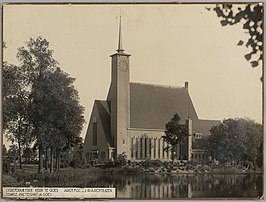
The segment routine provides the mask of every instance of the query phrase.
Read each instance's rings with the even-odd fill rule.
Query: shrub
[[[158,160],[147,160],[141,164],[146,167],[160,167],[164,166],[164,163],[162,161]]]
[[[76,168],[80,168],[82,166],[82,162],[80,160],[76,159],[75,159],[71,161],[69,165],[70,165],[70,167]]]
[[[124,151],[123,153],[118,155],[116,160],[115,161],[115,165],[119,166],[123,166],[127,164],[127,157]]]

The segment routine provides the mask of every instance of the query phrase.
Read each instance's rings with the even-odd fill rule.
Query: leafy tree
[[[7,151],[6,150],[5,146],[2,148],[5,148],[5,155],[2,156],[4,157],[3,160],[2,164],[3,166],[3,171],[4,173],[13,172],[15,171],[16,167],[17,160],[19,159],[19,154],[17,145],[13,145],[15,144],[11,145]]]
[[[56,169],[59,169],[60,154],[64,149],[69,149],[79,142],[79,135],[84,122],[83,113],[84,109],[79,105],[78,94],[73,85],[74,79],[58,68],[57,68],[55,72],[47,73],[44,78],[33,86],[32,95],[32,112],[31,116],[32,122],[35,127],[35,131],[38,136],[38,141],[46,150],[49,146],[56,159]]]
[[[28,111],[29,107],[29,91],[24,81],[25,74],[22,68],[13,65],[9,65],[5,62],[3,69],[3,128],[6,136],[8,140],[12,142],[12,144],[16,143],[18,145],[20,168],[22,168],[21,156],[23,148],[27,147],[28,145],[32,143],[33,139],[31,135],[32,126],[29,121],[29,115]]]
[[[81,137],[80,136],[77,140],[77,142],[75,146],[73,148],[72,146],[73,153],[72,151],[73,155],[73,160],[78,160],[81,164],[82,162],[82,156],[84,145],[84,144]]]
[[[25,162],[28,163],[32,163],[33,160],[37,157],[37,153],[35,149],[34,148],[26,147],[23,151],[22,157],[26,158],[25,159]]]
[[[230,4],[224,3],[226,4],[216,4],[216,7],[212,9],[216,12],[218,17],[221,18],[221,26],[234,25],[239,23],[243,24],[243,29],[245,29],[250,36],[247,42],[243,42],[241,39],[238,43],[239,46],[245,45],[247,48],[251,48],[251,52],[245,55],[246,61],[251,61],[250,64],[254,67],[258,66],[260,60],[261,62],[263,58],[262,50],[263,52],[263,20],[262,22],[263,16],[263,4],[259,3],[248,3],[243,9],[243,5],[237,4],[239,5]],[[259,55],[257,59],[251,57]],[[209,10],[211,8],[206,8]]]
[[[173,162],[176,157],[177,159],[176,153],[178,145],[181,153],[181,147],[182,143],[187,136],[188,134],[188,130],[186,126],[187,125],[184,125],[180,124],[180,120],[181,120],[178,114],[176,113],[166,125],[166,128],[163,136],[162,137],[163,139],[169,146],[166,147],[165,150],[170,150],[171,152],[171,158]]]
[[[10,146],[7,152],[7,155],[10,160],[15,164],[16,164],[16,162],[19,158],[19,153],[17,145],[14,145],[14,144]]]
[[[221,163],[239,163],[245,160],[251,161],[256,166],[261,150],[260,145],[262,141],[262,126],[254,121],[246,118],[240,118],[238,119],[226,119],[220,124],[211,128],[211,134],[208,139],[208,147],[211,155]]]
[[[9,85],[9,78],[19,79],[19,85],[14,87],[16,96],[23,93],[26,94],[21,101],[21,109],[27,112],[24,119],[31,127],[31,131],[23,129],[23,133],[20,137],[25,137],[30,133],[35,141],[35,145],[39,150],[39,171],[43,170],[43,157],[46,155],[47,160],[48,151],[50,151],[50,170],[53,171],[53,159],[56,158],[56,169],[59,169],[60,165],[60,154],[62,150],[70,148],[78,142],[84,121],[83,113],[84,109],[79,103],[79,96],[73,84],[75,79],[71,78],[68,74],[64,72],[58,67],[58,63],[53,57],[53,50],[49,49],[49,42],[45,39],[39,37],[36,39],[31,39],[26,43],[26,47],[22,47],[18,49],[17,57],[20,63],[18,67],[14,67],[9,75],[12,75],[5,80],[5,85]],[[6,106],[5,112],[9,114],[12,108],[7,105]],[[6,88],[6,95],[14,88]],[[14,114],[20,112],[19,109],[14,108]],[[10,122],[10,114],[6,116],[7,118],[7,122]],[[14,139],[14,133],[9,137]],[[17,78],[16,74],[23,76]],[[4,96],[13,98],[14,96]],[[20,105],[14,104],[16,106],[20,106]]]

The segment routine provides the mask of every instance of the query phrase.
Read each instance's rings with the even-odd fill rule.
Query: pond
[[[114,175],[100,173],[102,174],[84,175],[80,177],[77,175],[70,176],[66,179],[60,179],[60,175],[58,178],[58,183],[56,186],[54,180],[44,180],[41,186],[54,186],[75,187],[113,187],[117,188],[117,197],[120,198],[166,198],[222,198],[252,198],[262,196],[262,175],[260,174],[195,174],[155,175],[146,174],[132,175],[122,175],[112,174]]]

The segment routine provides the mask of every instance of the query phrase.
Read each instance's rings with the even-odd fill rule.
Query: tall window
[[[135,156],[137,160],[139,158],[138,154],[139,148],[139,138],[136,138],[135,145]]]
[[[134,156],[134,142],[132,137],[131,139],[131,158],[135,157]]]
[[[149,158],[151,158],[151,149],[152,145],[151,140],[152,142],[151,138],[147,139],[150,141],[148,141],[149,147]]]
[[[165,144],[164,140],[162,143],[162,157],[164,160],[165,156],[165,151],[164,150]]]
[[[157,139],[155,137],[154,142],[154,158],[156,158],[156,141]]]
[[[170,148],[169,150],[169,144],[167,144],[168,149],[167,149],[166,153],[167,151],[167,159],[169,159],[169,152]]]
[[[93,146],[96,146],[97,144],[97,124],[96,117],[94,117],[93,120]]]
[[[147,158],[147,138],[145,138],[144,141],[144,158]]]
[[[142,145],[143,141],[142,143],[142,138],[139,139],[140,143],[140,156],[138,157],[143,158],[142,152],[143,150],[143,143]]]
[[[160,149],[161,145],[161,142],[159,138],[158,141],[158,158],[160,158],[160,153],[161,147]]]

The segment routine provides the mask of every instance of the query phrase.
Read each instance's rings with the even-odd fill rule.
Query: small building
[[[206,147],[206,139],[212,126],[220,123],[220,121],[199,119],[189,94],[189,87],[187,81],[183,87],[145,84],[130,82],[130,54],[125,53],[122,47],[121,20],[120,18],[118,48],[116,53],[111,55],[111,82],[107,98],[104,100],[95,100],[89,122],[84,144],[83,155],[85,162],[89,162],[96,159],[100,162],[106,162],[114,160],[120,154],[125,154],[130,161],[139,161],[149,159],[158,159],[163,161],[167,161],[171,160],[171,154],[163,149],[167,146],[161,137],[164,135],[165,125],[173,116],[177,112],[181,119],[181,124],[186,124],[189,132],[189,135],[182,145],[181,150],[176,151],[178,158],[184,160],[191,160],[198,163],[207,161],[209,156]]]

